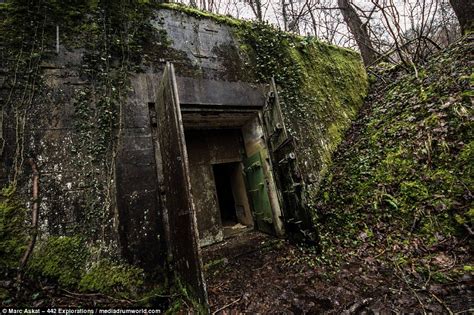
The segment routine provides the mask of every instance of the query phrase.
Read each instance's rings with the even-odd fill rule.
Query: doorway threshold
[[[218,243],[203,247],[201,249],[202,256],[204,265],[208,264],[211,262],[223,259],[232,261],[237,256],[242,256],[249,252],[252,252],[277,240],[277,238],[250,228],[245,231],[236,234]]]
[[[224,239],[228,239],[236,236],[253,230],[253,226],[247,226],[240,223],[234,223],[232,224],[224,224],[222,228],[223,230]]]

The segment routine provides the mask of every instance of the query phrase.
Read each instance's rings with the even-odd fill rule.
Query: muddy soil
[[[282,240],[278,240],[257,232],[247,232],[218,244],[202,249],[211,308],[211,312],[220,314],[251,313],[283,313],[306,314],[325,313],[334,314],[411,312],[444,314],[453,313],[471,313],[474,309],[473,287],[474,283],[471,277],[464,277],[451,283],[437,284],[429,284],[425,287],[415,286],[398,274],[387,264],[370,262],[356,258],[347,262],[336,271],[314,264],[315,255]]]

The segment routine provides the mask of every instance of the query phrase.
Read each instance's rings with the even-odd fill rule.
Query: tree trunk
[[[474,0],[450,0],[450,3],[455,13],[460,24],[461,31],[464,35],[467,31],[474,30]]]
[[[260,22],[264,21],[263,20],[262,7],[261,0],[255,0],[255,4],[257,13],[257,17]]]
[[[256,17],[258,21],[262,22],[263,21],[262,8],[261,0],[247,0],[247,1]]]
[[[286,7],[287,5],[285,0],[283,0],[281,1],[282,9],[282,14],[284,27],[284,31],[287,31],[288,29],[288,19]]]
[[[362,57],[365,66],[370,66],[376,59],[376,54],[371,41],[370,40],[366,25],[363,24],[360,18],[357,14],[354,8],[350,4],[349,0],[338,0],[338,4],[344,19],[344,20],[355,39],[360,50]]]

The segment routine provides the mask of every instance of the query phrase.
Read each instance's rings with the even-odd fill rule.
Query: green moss
[[[34,276],[56,282],[60,285],[75,290],[79,290],[85,292],[97,292],[122,297],[134,297],[141,291],[144,281],[144,273],[142,269],[122,263],[118,263],[105,258],[94,261],[91,252],[91,247],[87,245],[81,237],[75,236],[68,237],[64,236],[52,236],[40,244],[34,253],[28,267],[28,274]],[[87,267],[93,260],[91,267]]]
[[[240,26],[244,24],[250,24],[250,22],[237,19],[233,18],[229,16],[220,15],[208,12],[202,11],[198,9],[178,3],[163,3],[155,6],[156,8],[163,9],[167,9],[176,11],[181,12],[194,17],[201,19],[205,18],[206,19],[210,19],[215,21],[221,23],[231,26]]]
[[[283,111],[290,134],[298,138],[298,155],[302,162],[301,166],[306,173],[314,173],[318,182],[321,175],[330,164],[332,154],[342,140],[344,133],[357,113],[367,92],[368,81],[365,70],[357,53],[317,41],[313,38],[297,36],[277,30],[266,24],[241,25],[233,30],[242,47],[246,47],[243,51],[247,56],[249,67],[246,71],[259,82],[268,83],[273,76],[277,84],[281,89],[280,93]]]
[[[62,236],[51,236],[37,248],[29,264],[29,272],[35,275],[55,280],[61,285],[67,287],[73,287],[78,284],[85,270],[85,265],[87,260],[90,256],[89,252],[83,239],[77,236],[70,237]]]
[[[0,191],[0,273],[5,276],[7,276],[11,273],[16,271],[22,254],[25,252],[28,239],[28,229],[25,229],[26,215],[26,210],[21,199],[17,196],[16,191],[14,186],[7,186]]]
[[[106,259],[104,259],[94,264],[86,274],[82,278],[79,283],[79,290],[86,292],[101,292],[107,294],[112,294],[122,296],[126,296],[135,295],[144,282],[144,274],[142,269],[123,264],[118,264]]]
[[[196,298],[197,295],[194,293],[192,288],[188,286],[180,279],[179,275],[175,275],[174,285],[172,290],[180,297],[174,301],[170,308],[166,313],[173,314],[176,310],[180,308],[182,304],[182,300],[186,302],[185,305],[192,305],[193,311],[199,314],[205,314],[209,313],[208,306],[201,304]]]
[[[403,147],[399,147],[394,150],[387,152],[385,158],[378,165],[375,172],[376,177],[379,182],[383,182],[387,184],[396,184],[400,182],[400,180],[409,178],[412,173],[414,172],[415,168],[414,162],[411,158],[409,152]]]
[[[428,189],[422,182],[418,181],[405,181],[400,184],[400,192],[399,190],[400,199],[404,205],[402,209],[402,212],[410,211],[418,207],[420,203],[427,199],[430,195]]]
[[[463,169],[464,173],[464,178],[473,180],[474,176],[474,163],[471,162],[474,161],[474,141],[471,141],[465,145],[462,149],[460,153],[458,158],[459,168]],[[471,183],[472,185],[472,180]]]
[[[371,95],[372,99],[337,152],[329,176],[324,179],[316,201],[317,209],[317,223],[321,233],[321,243],[327,256],[338,251],[338,246],[353,247],[366,222],[371,222],[372,232],[386,243],[377,246],[390,248],[395,244],[403,248],[413,240],[425,242],[429,245],[433,245],[448,237],[465,237],[467,228],[472,226],[472,198],[468,197],[474,189],[474,153],[474,125],[469,119],[473,112],[470,102],[462,93],[469,88],[469,79],[472,73],[468,56],[472,55],[472,46],[462,42],[443,52],[419,68],[421,75],[407,74],[392,85],[383,93],[377,91]],[[405,256],[413,255],[408,251]]]

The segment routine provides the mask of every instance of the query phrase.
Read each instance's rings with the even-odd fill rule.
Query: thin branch
[[[28,161],[32,169],[32,223],[31,238],[28,247],[20,261],[20,265],[18,273],[18,281],[21,281],[22,272],[28,261],[35,246],[37,237],[38,230],[39,206],[39,173],[37,169],[37,165],[31,157]]]
[[[227,304],[213,312],[212,315],[214,315],[227,308],[239,302],[242,298],[242,296],[237,299],[233,301],[232,302]]]

